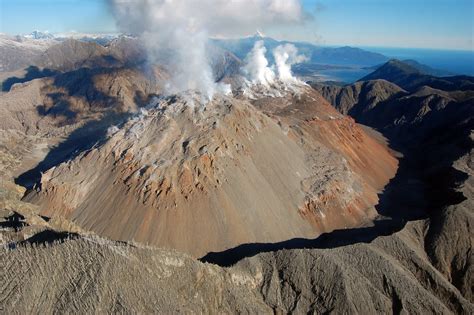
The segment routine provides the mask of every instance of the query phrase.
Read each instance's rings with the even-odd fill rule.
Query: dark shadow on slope
[[[15,179],[15,183],[30,190],[34,188],[41,189],[40,184],[41,174],[47,170],[65,161],[73,159],[83,152],[88,151],[105,139],[106,134],[109,127],[115,124],[119,124],[125,121],[131,114],[111,114],[101,120],[96,120],[88,122],[88,123],[72,132],[66,140],[51,150],[41,162],[34,168],[23,173],[16,178]]]
[[[253,243],[245,244],[220,252],[211,252],[201,258],[200,261],[215,264],[226,267],[230,266],[245,258],[254,256],[260,253],[269,252],[287,249],[324,249],[335,248],[360,243],[369,243],[380,236],[388,236],[401,230],[408,221],[426,218],[426,202],[424,199],[424,185],[410,171],[412,167],[410,161],[410,156],[405,156],[399,163],[399,168],[396,175],[386,186],[383,192],[379,194],[379,204],[375,207],[381,218],[374,221],[373,226],[336,230],[322,234],[318,237],[314,239],[297,238],[281,242],[273,243]],[[400,212],[400,207],[406,210]]]
[[[54,70],[46,69],[42,69],[41,71],[38,67],[34,66],[30,66],[25,70],[27,71],[24,77],[12,77],[8,78],[2,82],[2,92],[6,92],[10,91],[12,86],[17,83],[24,83],[30,81],[34,79],[48,77],[56,75],[58,72]]]
[[[68,240],[74,239],[79,237],[79,234],[75,233],[65,232],[59,232],[52,230],[45,230],[40,232],[21,242],[17,245],[23,245],[27,244],[34,245],[47,245],[57,243],[62,243]]]
[[[91,120],[72,132],[67,139],[52,149],[42,161],[34,168],[23,173],[15,179],[15,183],[31,190],[40,180],[43,172],[65,161],[73,159],[83,152],[89,150],[104,139],[110,126],[123,123],[132,114],[120,112],[120,103],[118,99],[96,89],[94,79],[96,75],[113,73],[114,69],[100,68],[80,68],[80,69],[56,75],[53,82],[53,89],[48,94],[48,103],[37,107],[39,115],[54,117],[59,125],[65,125],[76,123],[83,116],[99,115],[103,117],[98,120]],[[81,107],[71,104],[72,98],[83,101]],[[41,189],[40,185],[35,188]]]
[[[122,109],[122,101],[115,95],[110,95],[102,90],[107,90],[111,94],[110,87],[104,86],[104,79],[106,84],[113,84],[106,80],[112,81],[118,68],[90,68],[84,67],[75,70],[55,75],[52,84],[42,88],[42,92],[45,96],[44,103],[36,107],[38,115],[52,117],[56,122],[58,126],[62,126],[75,123],[84,117],[89,117],[94,114],[113,113],[118,114]],[[146,100],[146,96],[142,95],[137,92],[134,98],[138,106],[142,106]]]
[[[117,98],[109,95],[98,89],[97,89],[95,80],[102,75],[113,75],[117,68],[88,68],[84,67],[79,69],[56,75],[54,79],[53,86],[61,90],[60,94],[55,90],[48,94],[51,98],[52,103],[55,104],[60,101],[66,100],[70,97],[74,97],[82,100],[88,107],[81,110],[85,110],[100,111],[114,106],[118,102]]]
[[[350,245],[356,243],[369,243],[379,236],[389,235],[398,231],[403,227],[405,222],[399,220],[388,219],[384,220],[379,220],[375,221],[373,226],[357,228],[338,230],[323,234],[314,239],[297,238],[275,243],[253,243],[245,244],[220,252],[210,252],[198,260],[219,265],[225,267],[230,266],[245,258],[254,256],[261,253],[277,251],[287,249],[320,249],[335,248]]]
[[[48,222],[52,219],[51,218],[43,215],[39,215],[39,217],[41,217],[44,221]]]
[[[47,96],[54,105],[54,106],[48,108],[46,105],[38,105],[36,108],[38,114],[42,116],[50,116],[56,119],[59,118],[63,118],[63,124],[69,124],[74,123],[77,117],[77,113],[72,110],[71,104],[65,97],[64,93],[57,92],[55,93],[48,93]]]
[[[4,218],[4,221],[0,222],[0,228],[4,228],[13,229],[17,231],[21,230],[24,227],[29,225],[25,222],[25,217],[22,215],[14,211],[13,214],[10,215]]]

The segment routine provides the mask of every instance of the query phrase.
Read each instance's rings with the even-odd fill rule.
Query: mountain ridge
[[[474,77],[461,75],[446,77],[437,77],[423,73],[421,70],[413,66],[398,60],[390,60],[370,74],[360,79],[359,81],[367,81],[379,79],[383,79],[399,85],[402,89],[413,91],[424,85],[427,85],[433,88],[450,91],[457,90],[461,90],[465,91],[474,89]]]

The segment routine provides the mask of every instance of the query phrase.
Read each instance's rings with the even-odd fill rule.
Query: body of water
[[[346,83],[352,83],[359,80],[373,71],[374,70],[369,70],[361,68],[350,68],[346,69],[338,69],[322,70],[318,71],[318,75],[320,75],[320,80],[325,81],[338,81]]]
[[[439,50],[431,49],[397,48],[385,47],[359,47],[365,50],[379,53],[391,58],[402,60],[410,59],[439,70],[443,70],[451,73],[454,75],[465,75],[474,76],[474,51]],[[347,83],[353,83],[374,71],[357,65],[350,67],[344,67],[331,69],[315,69],[313,73],[313,77],[321,81],[337,81]]]
[[[374,52],[380,53],[388,57],[402,60],[407,59],[412,59],[436,69],[446,70],[454,74],[458,74],[474,76],[474,51],[445,50],[427,49],[403,48],[379,47],[360,47],[363,49]]]

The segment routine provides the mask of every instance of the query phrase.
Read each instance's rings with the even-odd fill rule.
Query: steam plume
[[[288,84],[295,83],[303,83],[295,77],[294,77],[291,71],[291,67],[292,65],[306,61],[307,57],[298,54],[297,48],[292,44],[286,44],[277,46],[273,51],[275,65],[269,67],[269,63],[265,55],[267,50],[264,45],[264,41],[257,41],[252,49],[246,57],[245,61],[245,65],[243,69],[244,74],[251,84],[261,84],[268,87],[274,83],[277,78],[279,82]]]
[[[299,80],[295,77],[294,77],[291,71],[291,66],[295,64],[300,63],[307,61],[308,58],[302,55],[299,55],[296,47],[292,44],[285,44],[277,47],[273,50],[273,53],[277,70],[278,77],[282,82],[291,83],[295,83]]]
[[[301,21],[304,17],[300,0],[177,0],[109,0],[112,6],[118,26],[122,31],[140,36],[147,48],[150,62],[167,65],[172,77],[168,85],[168,92],[175,93],[191,89],[199,91],[210,100],[216,91],[224,88],[215,84],[206,50],[206,43],[209,36],[238,36],[274,24],[295,23]]]
[[[273,70],[268,67],[268,61],[265,56],[266,50],[263,41],[257,41],[252,49],[247,56],[245,61],[246,63],[243,69],[244,73],[251,82],[253,84],[261,84],[267,86],[267,87],[273,83],[275,78],[275,74]]]

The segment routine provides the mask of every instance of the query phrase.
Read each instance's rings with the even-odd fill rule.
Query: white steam
[[[307,56],[302,55],[298,55],[297,48],[292,44],[284,44],[276,47],[273,51],[278,77],[282,82],[295,83],[299,80],[294,77],[291,71],[291,67],[292,65],[304,62],[308,60]]]
[[[247,56],[245,60],[245,65],[243,69],[245,76],[250,80],[252,84],[261,84],[267,87],[273,83],[275,79],[275,74],[273,70],[268,67],[268,61],[265,56],[266,50],[263,41],[257,41],[252,49]]]
[[[168,86],[168,92],[175,93],[190,90],[196,90],[210,100],[213,94],[222,90],[228,92],[228,88],[216,84],[212,73],[206,50],[206,46],[209,36],[239,36],[273,24],[296,23],[303,20],[304,16],[300,0],[149,0],[110,0],[119,28],[124,32],[139,35],[142,39],[147,49],[150,62],[166,65],[171,76]]]
[[[304,83],[292,75],[291,68],[292,65],[306,61],[307,57],[298,54],[297,48],[291,44],[278,45],[273,51],[273,53],[275,64],[269,67],[269,63],[265,55],[267,50],[264,45],[264,41],[257,41],[252,49],[246,57],[243,72],[252,85],[259,84],[268,87],[274,84],[277,79],[280,83],[291,84],[295,84]]]

